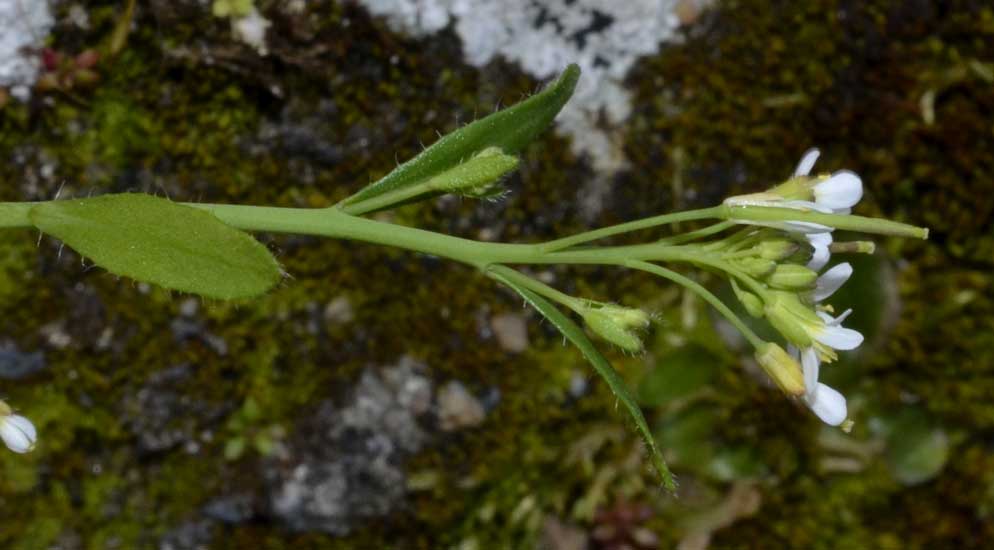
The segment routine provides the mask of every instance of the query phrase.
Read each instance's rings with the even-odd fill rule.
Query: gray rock
[[[236,494],[215,499],[209,502],[203,509],[204,516],[229,524],[237,524],[242,523],[251,518],[254,514],[253,510],[254,504],[252,496],[247,494]]]
[[[128,430],[138,438],[138,451],[144,454],[164,451],[182,445],[196,443],[202,426],[213,424],[224,412],[220,406],[204,402],[190,395],[188,386],[192,377],[192,366],[183,364],[165,369],[152,375],[138,391],[124,397],[120,405],[121,415]]]
[[[43,353],[39,351],[31,352],[21,352],[13,342],[0,344],[0,379],[17,380],[25,378],[45,369],[47,364]]]
[[[431,439],[428,420],[431,407],[432,385],[422,366],[405,357],[398,365],[383,369],[370,368],[365,371],[341,404],[325,403],[314,418],[304,422],[305,441],[288,443],[288,457],[278,462],[267,461],[265,474],[269,483],[269,505],[272,515],[294,531],[316,531],[339,535],[346,535],[363,522],[390,514],[402,506],[406,490],[406,475],[403,469],[405,459],[425,446]]]
[[[213,533],[215,523],[209,520],[191,520],[172,529],[162,536],[158,546],[159,550],[207,550],[212,547]]]

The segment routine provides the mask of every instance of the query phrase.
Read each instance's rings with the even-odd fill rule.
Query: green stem
[[[335,207],[348,215],[358,216],[404,203],[421,195],[428,193],[432,191],[427,185],[421,184],[402,188],[379,195],[374,196],[362,201],[349,204],[341,203]]]
[[[726,251],[736,249],[740,243],[752,237],[757,233],[755,228],[751,226],[745,229],[741,229],[728,237],[724,239],[712,242],[703,246],[703,249],[709,251],[722,250]]]
[[[552,252],[562,250],[577,245],[607,237],[666,224],[684,221],[723,217],[722,206],[674,213],[646,218],[582,233],[568,237],[547,242],[542,245],[542,252]]]
[[[661,239],[656,242],[671,245],[681,244],[719,233],[737,225],[735,221],[723,221],[703,228],[678,235],[671,237]]]
[[[456,260],[484,270],[491,263],[529,263],[540,254],[536,245],[529,245],[479,242],[414,228],[376,221],[347,214],[336,208],[304,209],[234,205],[189,203],[188,206],[210,211],[222,221],[234,227],[249,231],[262,231],[314,235],[360,241],[397,247]]]
[[[549,252],[543,250],[543,245],[481,242],[349,215],[336,208],[308,209],[218,204],[186,203],[187,206],[209,211],[228,225],[242,230],[314,235],[360,241],[402,248],[459,261],[483,270],[494,264],[558,264],[623,265],[627,260],[680,262],[706,266],[735,275],[761,295],[765,292],[757,283],[694,245],[673,246],[660,243],[607,247],[593,247],[581,249]],[[0,227],[31,227],[28,211],[37,203],[0,203]]]
[[[555,301],[578,313],[582,307],[582,301],[576,298],[563,293],[550,286],[547,285],[512,268],[503,265],[495,264],[488,267],[485,273],[490,277],[499,281],[501,276],[516,283],[527,289],[545,297]],[[497,274],[499,277],[493,277]]]
[[[928,237],[928,229],[888,220],[844,214],[832,214],[781,207],[761,206],[739,206],[726,204],[716,208],[722,212],[717,217],[745,222],[809,222],[844,230],[849,230],[865,233],[925,239]]]
[[[706,301],[720,313],[741,332],[754,348],[759,349],[765,342],[754,333],[734,312],[712,293],[696,282],[676,272],[651,263],[640,261],[629,261],[624,264],[630,268],[648,272],[664,278],[681,285],[692,291]]]

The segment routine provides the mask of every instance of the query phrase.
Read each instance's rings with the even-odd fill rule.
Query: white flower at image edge
[[[15,453],[25,453],[30,451],[34,448],[37,437],[37,433],[35,428],[31,421],[22,416],[14,414],[9,414],[0,417],[0,436],[8,448]]]

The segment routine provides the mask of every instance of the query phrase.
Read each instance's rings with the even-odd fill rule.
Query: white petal
[[[805,176],[809,175],[821,152],[816,148],[811,148],[804,153],[794,172],[794,176]]]
[[[8,415],[0,420],[0,436],[9,449],[17,453],[25,453],[33,449],[37,436],[35,428],[31,422],[25,417],[17,415]]]
[[[806,391],[809,395],[813,393],[817,387],[819,374],[820,361],[815,348],[810,346],[801,351],[801,360]]]
[[[845,397],[835,389],[822,383],[818,383],[814,391],[803,398],[814,413],[825,423],[832,426],[837,426],[843,423],[847,417],[847,406]]]
[[[855,330],[845,328],[840,326],[826,325],[821,331],[814,335],[815,340],[836,350],[851,350],[856,348],[861,345],[864,339],[861,333]]]
[[[834,266],[819,277],[816,282],[816,287],[812,294],[812,298],[815,302],[819,302],[829,297],[835,292],[849,279],[853,272],[852,265],[847,262]]]
[[[831,232],[833,228],[823,225],[811,222],[791,221],[785,222],[771,222],[770,226],[792,232],[804,234],[814,234],[827,232]]]
[[[830,258],[831,254],[829,248],[832,242],[832,233],[820,233],[807,235],[807,239],[814,248],[812,259],[808,262],[807,267],[817,272],[826,265]]]
[[[806,237],[809,242],[812,246],[817,246],[822,245],[827,246],[831,244],[833,240],[831,233],[820,233],[816,234],[810,235]]]
[[[861,200],[863,192],[861,178],[851,171],[844,170],[835,173],[828,179],[815,185],[813,189],[816,202],[820,205],[835,209],[851,208]]]

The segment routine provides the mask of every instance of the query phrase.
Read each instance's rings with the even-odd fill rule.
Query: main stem
[[[697,245],[678,245],[662,242],[637,245],[602,247],[595,246],[576,249],[560,250],[567,240],[536,244],[489,243],[460,238],[415,228],[376,221],[348,214],[336,208],[310,209],[219,204],[184,203],[188,206],[208,211],[230,226],[243,230],[312,235],[359,241],[402,248],[459,261],[481,270],[496,264],[563,264],[624,265],[626,261],[666,261],[690,263],[724,270],[729,268]],[[577,235],[579,242],[629,230],[639,229],[673,221],[682,214],[690,214],[682,219],[698,219],[715,209],[706,209],[650,218]],[[0,228],[33,227],[28,213],[36,203],[0,203]]]
[[[303,209],[234,205],[206,204],[188,204],[194,207],[210,211],[224,223],[243,230],[316,235],[393,246],[447,258],[468,264],[482,270],[493,264],[601,264],[620,265],[630,259],[654,261],[695,261],[697,254],[681,247],[657,243],[614,247],[596,247],[576,250],[546,252],[543,244],[517,244],[481,242],[349,215],[335,209]]]

